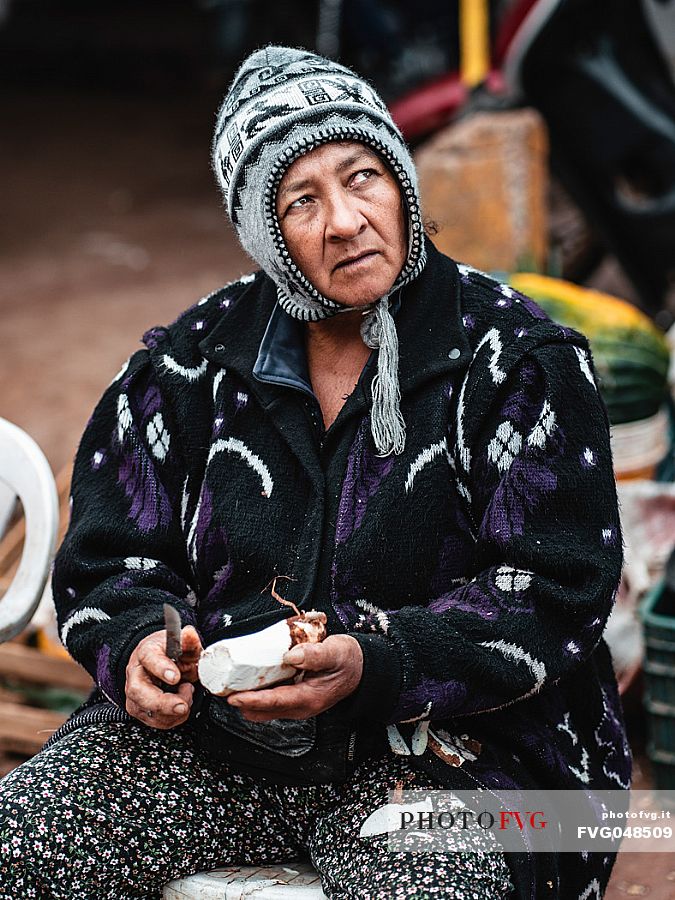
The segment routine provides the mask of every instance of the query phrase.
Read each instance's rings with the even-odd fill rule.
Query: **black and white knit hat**
[[[285,172],[295,159],[325,143],[337,141],[360,141],[381,155],[398,181],[408,214],[408,254],[401,272],[387,295],[374,303],[365,314],[361,331],[367,345],[378,350],[378,370],[373,380],[372,432],[379,454],[401,453],[405,443],[405,426],[399,409],[398,344],[394,321],[389,311],[390,296],[421,273],[426,261],[416,171],[405,144],[386,107],[374,90],[348,68],[304,50],[272,45],[254,52],[241,65],[218,113],[211,159],[230,217],[245,250],[277,284],[279,303],[290,315],[304,321],[317,321],[350,309],[320,294],[294,263],[285,244],[276,212],[276,191]]]

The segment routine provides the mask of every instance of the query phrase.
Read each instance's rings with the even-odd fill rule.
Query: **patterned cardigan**
[[[292,577],[279,590],[302,607],[326,610],[329,632],[347,632],[358,638],[364,653],[364,673],[357,691],[339,704],[339,715],[388,736],[392,752],[404,753],[448,787],[629,788],[631,761],[609,653],[602,635],[620,575],[622,547],[607,423],[585,338],[553,323],[530,299],[466,266],[458,266],[428,244],[429,261],[421,276],[404,290],[396,321],[400,345],[401,408],[408,430],[402,455],[378,458],[369,432],[371,366],[321,441],[313,425],[317,400],[291,387],[259,381],[251,373],[276,297],[274,283],[258,272],[205,297],[168,328],[154,328],[108,388],[87,426],[76,458],[70,527],[55,564],[54,589],[62,641],[113,704],[124,707],[125,664],[139,639],[163,626],[162,603],[169,600],[206,643],[261,628],[287,614],[263,589],[276,574]],[[601,896],[614,857],[567,855],[567,859],[507,855],[522,898]]]

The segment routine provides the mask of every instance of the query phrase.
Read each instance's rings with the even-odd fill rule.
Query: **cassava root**
[[[326,637],[326,614],[312,610],[291,617],[252,634],[222,640],[209,646],[202,652],[198,666],[199,680],[209,692],[218,696],[226,696],[237,691],[253,690],[271,686],[294,676],[298,672],[294,667],[283,662],[283,655],[294,646],[301,643],[318,643]]]

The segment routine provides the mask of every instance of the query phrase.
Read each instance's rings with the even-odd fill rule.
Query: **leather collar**
[[[443,373],[468,366],[471,358],[471,351],[461,318],[461,282],[455,263],[436,249],[430,240],[426,239],[428,263],[417,279],[405,288],[400,309],[395,317],[399,341],[399,378],[402,396],[425,382]],[[272,312],[277,302],[276,285],[267,275],[259,272],[212,331],[198,346],[205,358],[224,368],[236,371],[253,389],[266,406],[279,399],[279,392],[286,389],[283,385],[258,381],[253,372]]]

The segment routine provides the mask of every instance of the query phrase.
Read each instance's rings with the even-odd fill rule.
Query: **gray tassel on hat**
[[[406,432],[404,419],[400,411],[400,389],[398,375],[398,339],[394,320],[389,310],[389,295],[381,298],[366,316],[360,330],[364,341],[369,348],[378,349],[377,372],[372,381],[372,391],[373,403],[371,413],[371,431],[379,456],[402,453],[404,449]]]

